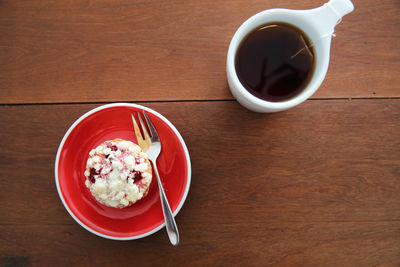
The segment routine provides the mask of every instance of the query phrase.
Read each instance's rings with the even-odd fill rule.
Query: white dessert
[[[152,172],[151,165],[146,154],[140,147],[132,142],[119,139],[115,139],[103,143],[96,148],[91,150],[87,161],[85,173],[86,179],[85,184],[90,190],[93,196],[101,203],[107,206],[118,208],[123,208],[131,205],[146,196],[148,192],[152,178]]]

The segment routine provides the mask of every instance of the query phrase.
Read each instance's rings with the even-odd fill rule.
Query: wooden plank
[[[183,217],[188,222],[223,224],[231,221],[257,223],[266,221],[281,222],[340,222],[387,221],[400,220],[400,137],[400,100],[336,100],[324,101],[310,100],[296,108],[285,112],[267,115],[249,112],[235,102],[150,103],[146,105],[162,113],[174,123],[187,143],[192,161],[193,178]],[[71,105],[0,106],[0,124],[2,128],[0,135],[0,186],[7,189],[2,192],[2,203],[0,217],[1,224],[62,224],[74,223],[62,206],[55,189],[53,169],[56,151],[64,133],[76,118],[97,105]]]
[[[250,16],[265,9],[277,7],[300,9],[317,7],[326,1],[320,0],[295,1],[259,0],[250,3],[238,0],[230,1],[150,1],[0,1],[0,103],[102,102],[119,101],[232,99],[225,79],[225,59],[229,42],[238,26]],[[397,86],[400,82],[400,35],[398,31],[400,6],[396,0],[375,1],[366,0],[355,3],[355,11],[344,18],[343,23],[337,26],[337,37],[333,40],[331,62],[327,77],[319,92],[314,97],[318,98],[399,97],[400,93]]]
[[[181,233],[181,243],[177,249],[170,245],[164,230],[144,239],[128,242],[111,241],[97,237],[80,227],[65,211],[57,195],[53,174],[54,159],[59,142],[67,129],[80,115],[98,105],[0,105],[0,185],[3,190],[0,199],[0,266],[32,265],[36,266],[71,265],[123,265],[128,262],[148,266],[212,265],[229,266],[235,265],[282,266],[398,266],[400,262],[400,149],[400,100],[370,100],[311,100],[289,111],[268,115],[249,112],[233,101],[168,103],[144,103],[167,117],[180,131],[188,146],[192,161],[193,177],[187,201],[176,219]]]
[[[34,225],[22,226],[18,225],[0,226],[2,245],[0,249],[0,266],[23,266],[27,265],[42,266],[58,265],[67,266],[124,266],[128,263],[145,266],[260,266],[398,266],[400,262],[400,222],[369,222],[275,223],[267,220],[259,223],[248,222],[216,224],[212,223],[189,223],[180,216],[178,220],[181,232],[181,244],[176,248],[170,245],[164,230],[144,239],[124,242],[112,241],[100,238],[85,231],[77,225]]]

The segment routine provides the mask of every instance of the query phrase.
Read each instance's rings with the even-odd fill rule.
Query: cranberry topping
[[[134,172],[133,178],[134,182],[135,183],[141,180],[143,177],[141,172]]]
[[[109,148],[113,151],[117,151],[118,149],[116,145],[112,145],[112,144],[111,142],[107,143],[107,146],[106,144],[107,148]]]
[[[90,174],[88,178],[89,178],[89,180],[93,183],[95,183],[95,179],[94,177],[95,175],[99,175],[100,171],[98,172],[93,168],[90,169]]]
[[[137,165],[140,164],[140,159],[141,158],[137,157],[135,158],[135,162]]]

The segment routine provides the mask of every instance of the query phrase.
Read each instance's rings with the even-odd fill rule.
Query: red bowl
[[[102,237],[117,240],[130,240],[145,237],[161,229],[165,225],[155,175],[153,179],[148,195],[131,206],[123,209],[118,209],[105,206],[96,201],[84,184],[85,180],[84,172],[89,151],[105,141],[120,138],[137,143],[130,114],[144,110],[148,115],[158,131],[162,144],[162,150],[157,160],[157,165],[167,198],[174,216],[179,212],[187,196],[191,178],[191,167],[189,154],[183,139],[175,127],[164,117],[155,111],[140,105],[124,103],[117,103],[100,106],[88,112],[79,118],[68,130],[60,143],[55,162],[55,179],[58,193],[64,206],[69,213],[82,227],[95,234]]]

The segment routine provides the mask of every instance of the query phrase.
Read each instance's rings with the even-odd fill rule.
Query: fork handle
[[[177,226],[167,199],[164,191],[158,171],[157,167],[155,162],[153,162],[153,168],[156,175],[162,207],[166,228],[170,241],[174,246],[178,245],[179,241],[179,234]]]

